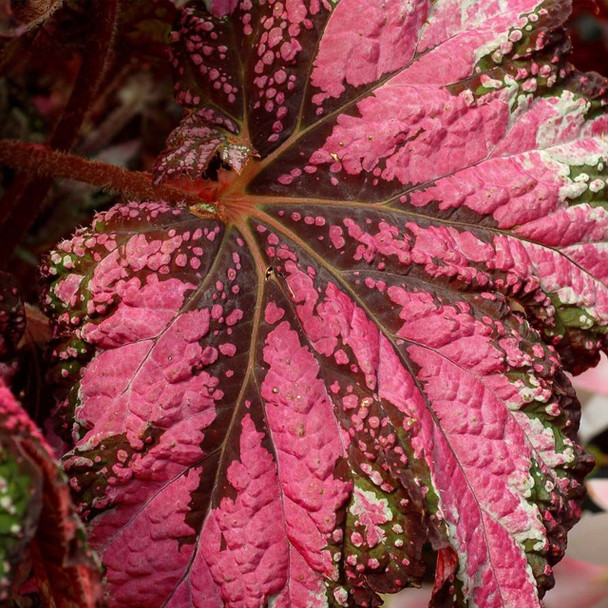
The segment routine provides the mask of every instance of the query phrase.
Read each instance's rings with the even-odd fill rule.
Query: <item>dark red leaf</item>
[[[36,595],[41,606],[51,608],[94,608],[100,599],[99,569],[85,543],[84,530],[72,504],[66,480],[45,440],[0,378],[0,601],[16,600],[22,592]],[[23,584],[31,568],[31,577],[27,585]]]

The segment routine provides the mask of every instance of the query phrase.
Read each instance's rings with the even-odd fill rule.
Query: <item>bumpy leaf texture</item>
[[[155,183],[160,183],[165,180],[182,176],[197,179],[205,174],[212,160],[217,158],[239,174],[254,151],[249,146],[230,134],[238,132],[237,126],[231,121],[224,118],[216,117],[214,112],[205,108],[188,116],[172,131],[167,140],[166,148],[155,163]]]
[[[56,412],[71,448],[65,456],[65,467],[106,569],[109,606],[166,608],[376,606],[381,593],[396,591],[435,571],[434,606],[537,607],[564,549],[566,532],[577,519],[588,460],[576,443],[578,404],[563,370],[579,371],[594,363],[607,342],[608,278],[606,187],[608,177],[604,83],[574,73],[562,56],[568,45],[561,28],[570,3],[556,0],[393,0],[287,1],[215,0],[184,10],[172,38],[178,102],[221,142],[228,132],[256,152],[239,172],[220,166],[217,184],[194,183],[215,207],[217,215],[155,201],[117,206],[56,248],[45,271],[50,282],[46,300],[57,327],[56,378],[65,395]],[[206,143],[163,159],[159,179],[202,171]]]

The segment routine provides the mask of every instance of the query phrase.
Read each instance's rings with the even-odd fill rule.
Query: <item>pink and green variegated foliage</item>
[[[608,118],[603,80],[575,73],[564,58],[568,45],[561,25],[570,8],[566,0],[254,0],[212,0],[183,7],[173,34],[172,61],[185,120],[157,164],[157,181],[204,175],[187,186],[202,196],[200,207],[174,207],[162,201],[123,204],[101,214],[53,252],[46,267],[46,305],[56,324],[55,379],[60,388],[59,431],[69,446],[63,461],[93,544],[104,561],[109,607],[218,608],[378,606],[380,593],[392,593],[435,575],[433,606],[538,607],[552,580],[552,567],[563,555],[568,529],[576,522],[589,460],[576,443],[578,404],[563,370],[580,371],[595,362],[608,340],[608,212],[604,193],[608,179]]]

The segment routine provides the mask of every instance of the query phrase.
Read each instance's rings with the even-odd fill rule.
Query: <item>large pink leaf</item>
[[[603,191],[608,177],[604,83],[573,73],[561,55],[567,46],[560,26],[569,4],[553,0],[427,1],[368,0],[263,2],[216,0],[183,10],[174,38],[173,61],[178,78],[177,96],[201,131],[159,166],[161,176],[198,175],[218,153],[217,181],[191,184],[207,202],[191,209],[156,202],[125,204],[102,214],[49,256],[47,304],[57,325],[56,376],[62,397],[57,412],[65,438],[73,443],[63,462],[106,569],[109,606],[217,607],[378,606],[379,596],[419,582],[438,554],[434,604],[535,607],[552,580],[551,567],[563,554],[566,532],[577,519],[588,459],[576,444],[578,404],[563,368],[578,372],[596,361],[606,344],[608,259],[604,250],[608,223]],[[205,140],[221,124],[243,147],[260,154],[227,169],[220,143]]]

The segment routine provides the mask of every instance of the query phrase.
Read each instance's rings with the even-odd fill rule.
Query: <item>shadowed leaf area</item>
[[[607,115],[605,81],[575,72],[565,57],[569,44],[561,25],[571,9],[566,0],[338,0],[211,0],[182,7],[172,35],[171,59],[184,118],[156,163],[157,179],[201,194],[201,207],[175,207],[163,201],[127,202],[97,216],[91,225],[57,246],[47,262],[45,304],[57,331],[52,373],[60,394],[55,417],[68,449],[63,462],[92,540],[104,563],[109,608],[299,608],[380,606],[380,596],[435,578],[433,607],[538,608],[565,547],[567,530],[578,520],[589,458],[575,442],[580,408],[564,371],[578,372],[594,364],[605,347],[608,315]]]

